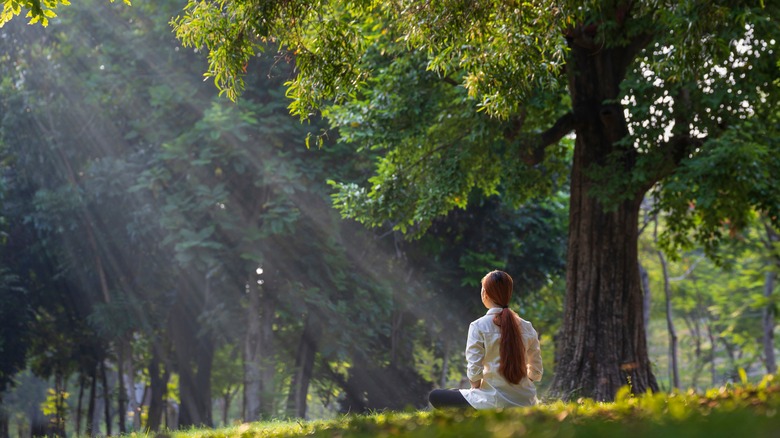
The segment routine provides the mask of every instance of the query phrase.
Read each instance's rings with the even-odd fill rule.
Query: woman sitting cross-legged
[[[521,318],[508,307],[512,293],[513,283],[512,278],[504,271],[491,271],[482,280],[481,298],[483,303],[488,309],[486,315],[472,322],[469,327],[466,349],[465,353],[467,361],[467,376],[471,383],[471,388],[458,390],[436,389],[429,394],[429,401],[434,408],[459,407],[482,409],[522,406],[530,406],[538,403],[534,383],[541,380],[543,369],[538,335],[531,323]]]

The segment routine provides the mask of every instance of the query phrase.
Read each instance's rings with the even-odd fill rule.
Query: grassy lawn
[[[485,411],[429,411],[376,413],[372,415],[351,415],[328,421],[285,421],[252,423],[219,429],[196,429],[159,434],[171,438],[238,438],[307,436],[322,437],[388,437],[392,436],[431,437],[489,436],[498,437],[628,437],[632,438],[653,437],[750,437],[780,437],[780,385],[773,376],[768,376],[760,383],[713,389],[704,394],[685,393],[630,396],[627,390],[620,393],[615,403],[597,403],[589,400],[567,403],[558,402],[535,407]]]

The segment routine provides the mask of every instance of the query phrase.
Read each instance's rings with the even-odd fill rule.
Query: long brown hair
[[[494,304],[502,307],[502,311],[493,318],[493,323],[500,327],[501,337],[499,346],[500,360],[499,373],[505,377],[507,381],[517,385],[527,374],[525,352],[521,334],[521,329],[518,318],[514,312],[508,308],[513,288],[513,280],[506,272],[495,270],[486,275],[481,282],[487,296]]]

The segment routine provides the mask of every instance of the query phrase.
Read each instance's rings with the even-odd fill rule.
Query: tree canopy
[[[69,7],[79,14],[56,21],[62,31],[38,40],[22,38],[18,29],[4,34],[2,96],[2,244],[11,251],[0,266],[3,302],[0,349],[11,358],[0,370],[0,390],[24,364],[56,381],[52,404],[60,426],[67,375],[78,375],[81,391],[91,381],[90,416],[99,380],[108,400],[107,367],[116,366],[120,432],[129,399],[123,378],[143,366],[150,380],[149,428],[158,428],[171,371],[177,376],[182,425],[211,422],[211,384],[220,390],[227,411],[237,381],[210,375],[214,364],[243,365],[244,418],[305,414],[310,385],[328,402],[338,397],[344,411],[422,404],[425,391],[435,379],[446,385],[450,358],[474,306],[470,288],[486,269],[505,268],[517,279],[527,317],[550,331],[559,329],[553,395],[609,400],[628,381],[635,392],[658,389],[646,344],[637,258],[639,206],[650,193],[655,214],[666,218],[659,241],[670,252],[700,244],[709,255],[760,215],[769,227],[778,225],[778,62],[776,57],[779,13],[777,2],[637,1],[542,2],[223,0],[190,2],[173,24],[181,41],[196,52],[173,47],[165,15],[179,10],[172,2],[106,11],[93,2]],[[733,351],[757,325],[721,325],[720,312],[746,312],[746,303],[728,306],[732,287],[712,294],[708,328],[718,329],[734,369],[741,363]],[[46,26],[64,1],[5,1],[1,25],[28,8],[31,21]],[[287,120],[280,83],[284,78],[292,112],[305,120],[325,116],[330,125],[319,132]],[[699,292],[679,288],[683,317],[700,318],[705,309],[686,298]],[[342,215],[383,230],[374,235],[330,213],[327,189]],[[308,133],[325,149],[316,161],[297,141]],[[199,81],[204,69],[224,95],[240,102],[234,106]],[[566,257],[564,317],[555,285]],[[752,273],[750,295],[761,286]],[[564,202],[569,201],[569,220],[562,217]],[[208,52],[208,66],[198,56],[202,48]],[[401,232],[419,239],[403,242]]]
[[[28,24],[40,24],[45,27],[49,25],[49,20],[57,17],[56,11],[58,7],[71,5],[69,0],[3,0],[3,9],[0,13],[0,27],[2,27],[15,17],[21,15],[23,11],[26,11],[25,18],[29,18]],[[122,0],[126,5],[130,5],[131,0]],[[117,0],[109,0],[112,3]]]
[[[675,219],[662,238],[670,252],[695,240],[713,253],[721,237],[745,225],[752,209],[762,210],[777,226],[780,197],[770,188],[776,185],[777,130],[778,73],[777,46],[779,7],[775,2],[642,1],[524,2],[290,1],[236,1],[190,2],[173,24],[183,44],[208,50],[208,74],[228,97],[238,98],[248,61],[270,42],[280,47],[276,58],[294,60],[296,73],[287,84],[293,113],[307,119],[320,108],[346,141],[356,143],[358,151],[379,151],[374,175],[361,182],[334,182],[336,204],[346,216],[374,225],[390,222],[396,229],[418,231],[452,209],[465,206],[472,190],[504,194],[519,201],[554,193],[564,158],[572,159],[566,312],[559,361],[571,365],[556,375],[556,391],[565,397],[583,393],[608,400],[628,378],[638,391],[655,387],[642,334],[638,330],[642,295],[636,265],[638,203],[652,188],[657,207]],[[574,153],[567,155],[561,139],[575,133]],[[584,351],[609,351],[603,362],[585,357]],[[593,328],[592,320],[607,321],[602,329]],[[577,303],[596,303],[592,310]]]
[[[454,365],[470,317],[480,309],[474,291],[483,272],[496,267],[520,272],[515,278],[518,292],[530,296],[547,287],[553,292],[534,303],[516,298],[513,304],[541,309],[535,326],[547,337],[558,324],[560,289],[549,285],[562,275],[565,225],[564,191],[555,200],[516,209],[501,199],[473,193],[468,207],[436,221],[418,241],[404,241],[394,229],[368,230],[333,211],[326,179],[361,181],[378,151],[355,156],[352,146],[324,139],[325,148],[311,151],[302,146],[306,133],[325,126],[318,121],[304,125],[288,114],[282,83],[291,73],[291,64],[252,58],[246,69],[267,73],[250,77],[238,104],[217,96],[217,90],[201,76],[206,64],[198,52],[181,49],[167,22],[181,5],[174,1],[124,5],[87,0],[67,7],[46,29],[19,20],[8,23],[0,37],[0,113],[0,279],[2,302],[0,330],[0,435],[26,416],[37,435],[85,434],[182,426],[286,416],[302,417],[423,405],[431,385],[456,385],[462,368]],[[29,385],[34,375],[52,383],[51,392]],[[44,402],[51,419],[33,415]],[[179,415],[163,414],[178,406]],[[143,399],[135,387],[147,389]],[[219,404],[222,416],[211,412]]]

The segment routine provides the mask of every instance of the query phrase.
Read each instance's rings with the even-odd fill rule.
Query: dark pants
[[[470,408],[472,407],[459,391],[456,389],[435,389],[429,393],[429,403],[435,408],[447,408],[451,407],[464,408]]]

